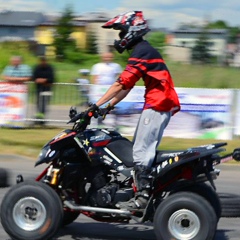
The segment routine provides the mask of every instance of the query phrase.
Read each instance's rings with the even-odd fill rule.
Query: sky
[[[111,18],[125,11],[138,10],[143,11],[145,18],[149,20],[150,27],[159,28],[175,29],[181,24],[186,23],[201,24],[205,21],[225,20],[230,26],[240,26],[240,0],[130,0],[88,0],[84,1],[80,0],[7,0],[9,1],[0,0],[0,10],[36,11],[40,11],[47,14],[54,14],[63,12],[64,8],[69,5],[71,6],[75,14],[81,14],[89,12],[105,12]]]

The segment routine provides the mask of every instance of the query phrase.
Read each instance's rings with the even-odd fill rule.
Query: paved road
[[[155,238],[151,224],[135,224],[134,222],[130,222],[130,224],[118,224],[100,223],[80,215],[77,221],[61,230],[54,240],[105,240],[109,239],[122,240],[154,240]],[[41,170],[45,166],[39,166],[38,168],[34,168],[34,161],[30,159],[12,156],[0,156],[0,166],[9,169],[10,175],[10,184],[14,184],[16,175],[20,173],[27,177],[33,176]],[[240,195],[239,178],[240,170],[240,166],[226,165],[221,165],[221,172],[220,176],[216,182],[217,188],[219,192],[232,193],[236,193]],[[240,218],[223,218],[219,221],[217,233],[214,240],[240,240]],[[10,239],[3,229],[0,224],[0,240],[8,240]],[[6,192],[9,188],[0,189],[0,202]]]

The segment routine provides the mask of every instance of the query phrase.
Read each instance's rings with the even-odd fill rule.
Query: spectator
[[[87,105],[88,107],[89,98],[88,93],[89,95],[89,82],[90,84],[88,77],[89,79],[89,75],[90,71],[87,69],[80,69],[79,72],[79,78],[76,79],[76,80],[79,84],[79,89],[81,96],[81,105]]]
[[[6,66],[2,74],[2,77],[5,81],[13,83],[22,83],[31,80],[31,69],[28,65],[22,64],[22,60],[21,56],[12,56],[10,60],[10,65]]]
[[[94,65],[93,66],[91,72],[92,78],[92,82],[93,84],[106,85],[110,85],[114,82],[116,81],[116,77],[120,74],[122,70],[120,65],[116,63],[113,62],[113,54],[110,52],[106,52],[101,55],[101,62]]]
[[[36,118],[39,119],[44,119],[46,114],[48,105],[49,105],[51,94],[52,96],[51,88],[52,90],[52,84],[54,83],[55,79],[55,75],[53,67],[48,63],[46,58],[44,57],[40,57],[39,60],[39,64],[34,68],[33,75],[33,81],[35,82],[36,86],[36,99],[37,111]],[[40,121],[40,123],[44,124],[44,121]]]
[[[101,62],[94,65],[93,66],[91,72],[92,78],[92,82],[93,84],[102,85],[109,85],[113,84],[116,80],[116,79],[122,71],[122,69],[120,65],[116,63],[113,62],[113,57],[114,59],[113,53],[109,52],[108,52],[101,54]],[[98,125],[103,125],[103,120],[100,116],[97,120],[98,121]],[[117,115],[115,115],[115,123],[117,123]],[[117,110],[116,110],[112,114],[117,113]]]

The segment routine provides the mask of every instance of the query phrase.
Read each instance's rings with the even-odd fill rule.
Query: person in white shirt
[[[118,78],[118,77],[122,71],[122,69],[120,65],[116,63],[113,62],[114,57],[112,52],[106,52],[101,55],[101,62],[94,65],[93,66],[91,70],[92,82],[92,84],[99,85],[112,85]],[[111,113],[115,115],[115,125],[117,125],[117,114],[116,107],[114,111]],[[97,120],[98,121],[98,125],[104,125],[103,120],[100,116]]]
[[[121,66],[117,63],[114,63],[113,60],[113,54],[110,52],[106,52],[101,55],[101,62],[94,65],[93,66],[91,70],[92,82],[93,84],[102,85],[112,85],[116,80],[118,76],[122,71],[122,70]]]

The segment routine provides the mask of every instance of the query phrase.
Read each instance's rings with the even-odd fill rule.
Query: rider
[[[105,23],[102,28],[112,28],[121,32],[119,34],[120,40],[115,40],[114,45],[115,49],[120,53],[127,49],[132,51],[125,69],[102,97],[87,110],[90,111],[96,111],[98,107],[109,101],[111,101],[105,109],[106,113],[112,110],[114,106],[124,98],[130,91],[138,80],[142,78],[146,87],[145,96],[145,103],[135,133],[133,141],[134,176],[135,184],[137,188],[137,192],[134,198],[127,202],[118,203],[116,206],[123,209],[132,210],[145,208],[150,197],[153,178],[151,174],[152,170],[151,167],[155,156],[156,150],[161,140],[164,130],[168,124],[170,119],[173,114],[180,110],[179,100],[174,88],[174,84],[168,69],[160,53],[150,45],[147,41],[142,38],[146,33],[150,31],[146,21],[143,16],[142,11],[130,11],[117,16]]]

